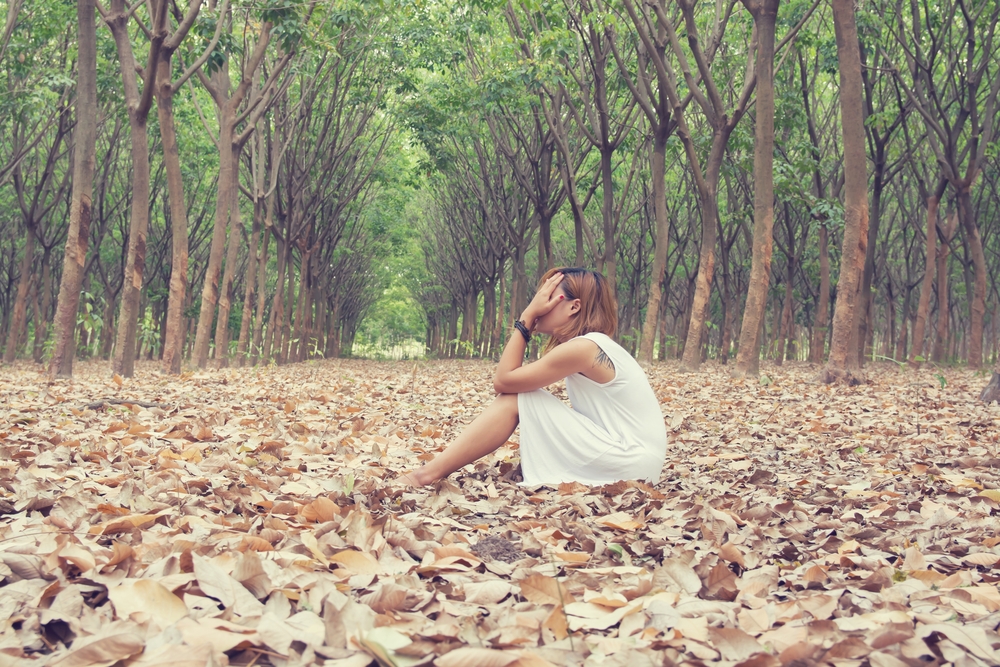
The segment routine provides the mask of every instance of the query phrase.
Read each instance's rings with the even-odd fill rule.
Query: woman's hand
[[[563,273],[556,273],[543,283],[534,296],[532,300],[523,312],[521,318],[530,330],[533,330],[535,322],[554,308],[562,298],[562,294],[556,294],[558,286],[564,278]]]

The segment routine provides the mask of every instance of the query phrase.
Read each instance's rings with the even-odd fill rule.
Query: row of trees
[[[500,344],[504,318],[520,312],[539,273],[558,264],[595,265],[616,285],[621,306],[620,335],[642,359],[675,354],[692,371],[710,354],[725,362],[736,353],[735,375],[756,374],[759,358],[827,360],[827,378],[853,376],[866,359],[889,358],[908,362],[965,360],[975,369],[997,358],[1000,309],[998,285],[996,103],[1000,87],[1000,58],[993,39],[1000,6],[996,2],[867,3],[855,20],[853,3],[761,0],[716,3],[616,0],[551,3],[510,2],[463,25],[454,66],[432,78],[414,113],[416,129],[435,163],[434,202],[427,215],[429,269],[440,287],[425,294],[431,348],[446,353],[488,352]]]
[[[47,358],[52,375],[70,375],[76,355],[112,357],[115,371],[131,377],[137,356],[162,359],[164,371],[179,374],[184,357],[203,368],[213,356],[217,363],[297,360],[349,350],[361,317],[381,292],[380,262],[395,250],[409,164],[401,143],[395,97],[408,76],[400,57],[407,35],[391,10],[354,3],[337,6],[276,1],[237,9],[226,0],[156,1],[135,4],[81,0],[75,11],[61,3],[8,3],[0,59],[7,93],[0,103],[0,197],[5,205],[0,224],[6,243],[1,261],[5,283],[0,298],[7,364],[29,349],[36,362]]]
[[[843,0],[722,0],[589,0],[417,3],[267,1],[238,7],[225,0],[78,1],[77,7],[8,0],[0,43],[0,201],[0,234],[16,241],[0,247],[0,311],[6,363],[24,354],[48,361],[51,374],[70,374],[74,356],[112,356],[115,371],[130,376],[137,356],[161,359],[165,372],[178,373],[185,358],[195,365],[297,360],[349,352],[362,320],[379,297],[407,286],[423,310],[428,350],[438,355],[494,355],[541,273],[558,264],[591,265],[604,272],[620,296],[620,337],[641,359],[676,355],[692,371],[707,357],[735,358],[734,375],[756,374],[760,358],[827,360],[827,378],[851,377],[866,359],[966,361],[975,369],[997,357],[1000,293],[996,282],[998,169],[995,133],[1000,74],[994,38],[1000,6],[995,0],[951,0],[933,5],[879,0],[859,11]]]

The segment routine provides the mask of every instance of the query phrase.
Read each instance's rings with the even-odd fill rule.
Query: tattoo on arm
[[[595,358],[594,366],[603,366],[610,369],[614,371],[615,369],[614,365],[612,361],[607,355],[603,349],[599,349],[599,350]]]

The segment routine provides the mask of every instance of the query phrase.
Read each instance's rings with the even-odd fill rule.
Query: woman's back
[[[548,484],[576,481],[594,485],[629,479],[644,479],[655,483],[659,478],[666,453],[666,428],[659,405],[643,370],[627,351],[603,333],[592,332],[579,337],[594,342],[614,365],[615,375],[609,382],[599,383],[578,372],[565,378],[572,409],[547,392],[540,390],[518,394],[520,419],[522,471],[525,485]]]
[[[641,446],[654,454],[665,455],[666,447],[666,430],[659,404],[643,370],[636,360],[623,348],[603,333],[592,332],[581,336],[596,343],[612,362],[615,369],[614,379],[604,384],[598,383],[579,373],[566,377],[568,395],[574,408],[611,433],[617,435],[625,442]]]

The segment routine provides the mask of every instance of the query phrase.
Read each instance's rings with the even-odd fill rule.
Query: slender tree
[[[170,215],[172,256],[162,363],[163,372],[176,375],[180,373],[185,332],[183,310],[187,294],[188,261],[189,257],[187,204],[185,198],[173,106],[174,97],[187,80],[206,63],[218,44],[225,21],[217,21],[214,35],[202,53],[176,80],[172,80],[172,58],[194,24],[203,5],[203,0],[193,0],[183,16],[175,16],[179,24],[163,41],[155,92],[167,185]],[[218,15],[225,16],[228,10],[228,0],[223,0]]]
[[[147,134],[147,121],[152,105],[163,42],[166,38],[167,12],[168,0],[156,0],[150,4],[151,26],[144,31],[151,35],[147,64],[143,69],[137,66],[129,32],[129,22],[136,15],[124,0],[112,0],[110,11],[100,11],[115,40],[121,71],[125,101],[130,127],[132,166],[132,202],[124,283],[119,314],[113,370],[125,377],[133,376],[136,351],[136,336],[140,311],[140,300],[145,270],[146,246],[149,223],[150,181],[149,148]],[[142,90],[139,89],[138,76],[142,77]]]
[[[76,120],[73,139],[75,152],[69,225],[64,252],[62,274],[55,318],[54,345],[48,371],[50,377],[71,377],[75,352],[76,319],[86,260],[92,215],[93,183],[96,163],[97,99],[96,30],[95,0],[78,0],[77,17],[78,79],[77,83]]]
[[[639,359],[647,364],[652,362],[656,330],[662,301],[662,286],[666,276],[670,229],[666,192],[666,146],[677,126],[667,91],[671,84],[667,77],[666,68],[661,64],[666,60],[668,45],[665,27],[660,23],[656,23],[656,34],[650,33],[652,23],[645,13],[642,20],[634,24],[640,38],[636,50],[636,70],[634,82],[625,60],[612,41],[613,53],[623,77],[637,105],[646,118],[652,138],[649,157],[655,227],[653,263],[651,269],[650,287],[645,308],[646,315],[640,338]],[[659,61],[660,66],[653,65],[650,60]]]
[[[287,49],[272,69],[262,87],[269,92],[256,97],[256,105],[239,111],[253,84],[255,73],[262,63],[272,36],[273,23],[264,21],[254,46],[246,48],[247,56],[241,69],[239,83],[231,90],[227,58],[209,77],[200,70],[196,73],[216,104],[219,130],[217,142],[219,153],[219,173],[215,217],[210,254],[203,286],[193,354],[194,363],[201,369],[207,365],[212,327],[218,305],[220,325],[216,327],[216,358],[221,359],[228,357],[226,341],[226,327],[231,302],[232,278],[240,234],[235,225],[230,225],[231,211],[238,185],[237,151],[253,132],[256,121],[274,101],[280,75],[291,59],[292,53]],[[227,267],[222,290],[220,285],[224,251],[227,259]],[[247,124],[242,133],[237,133],[237,124],[245,120]],[[229,226],[230,242],[227,250],[226,233]]]
[[[832,0],[840,83],[840,102],[845,174],[844,233],[829,358],[821,376],[826,383],[842,379],[850,383],[859,381],[856,355],[852,364],[849,359],[849,349],[854,329],[854,309],[859,306],[859,289],[867,245],[868,210],[867,189],[867,162],[865,153],[864,120],[860,52],[854,11],[853,0]]]
[[[926,194],[925,270],[921,284],[921,288],[916,316],[914,322],[911,349],[908,360],[911,367],[919,368],[922,360],[926,322],[929,316],[936,268],[938,216],[939,203],[947,184],[942,178],[934,192]]]
[[[757,92],[756,101],[754,171],[754,224],[752,261],[748,294],[743,318],[736,364],[733,370],[733,377],[756,376],[759,372],[761,322],[764,315],[770,283],[774,212],[773,158],[774,148],[774,59],[775,29],[779,0],[742,0],[753,17],[757,34],[756,65]],[[792,286],[787,281],[786,292],[790,297]]]

